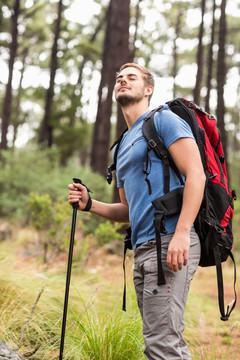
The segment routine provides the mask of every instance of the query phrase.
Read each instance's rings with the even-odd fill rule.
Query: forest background
[[[67,184],[71,182],[73,176],[78,176],[93,192],[94,198],[105,201],[118,201],[116,186],[106,184],[107,167],[111,162],[110,146],[126,126],[120,109],[113,100],[113,90],[116,72],[123,63],[134,61],[147,67],[155,74],[156,88],[151,103],[152,108],[175,97],[184,97],[194,101],[216,117],[223,143],[228,167],[231,187],[240,193],[239,177],[240,167],[240,100],[239,96],[240,82],[240,3],[233,0],[204,0],[198,1],[144,0],[12,0],[7,1],[0,0],[0,229],[2,252],[9,250],[9,240],[16,251],[21,247],[25,257],[42,258],[45,264],[54,263],[59,256],[67,253],[72,210],[67,203]],[[78,223],[78,235],[81,239],[75,261],[86,265],[94,249],[105,246],[122,237],[122,228],[107,221],[84,213]],[[236,234],[235,249],[237,262],[240,262],[239,215],[238,200],[235,204],[234,230]],[[31,236],[27,230],[22,239],[22,229],[32,229]]]

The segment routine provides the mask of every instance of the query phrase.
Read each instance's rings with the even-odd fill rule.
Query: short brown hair
[[[116,74],[120,73],[123,69],[130,67],[133,67],[137,69],[142,73],[144,82],[148,86],[152,86],[154,90],[154,87],[155,83],[154,78],[151,72],[145,67],[141,65],[134,63],[124,63],[120,68],[118,73]],[[149,97],[149,101],[151,100],[152,94]]]

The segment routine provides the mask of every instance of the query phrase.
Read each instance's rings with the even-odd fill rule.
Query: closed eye
[[[124,75],[130,80],[133,81],[131,80],[135,80],[137,79],[137,75],[132,73]],[[116,79],[116,83],[118,83],[125,77],[122,75],[118,75]]]

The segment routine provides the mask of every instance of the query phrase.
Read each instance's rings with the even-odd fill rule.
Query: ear
[[[153,92],[153,86],[149,85],[145,87],[145,95],[147,96],[151,96]]]

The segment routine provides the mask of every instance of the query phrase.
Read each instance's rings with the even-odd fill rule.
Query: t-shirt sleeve
[[[160,112],[157,112],[154,117],[154,123],[159,137],[165,146],[167,148],[177,140],[181,138],[194,138],[193,134],[190,127],[187,122],[182,119],[177,115],[171,111],[167,108]]]

